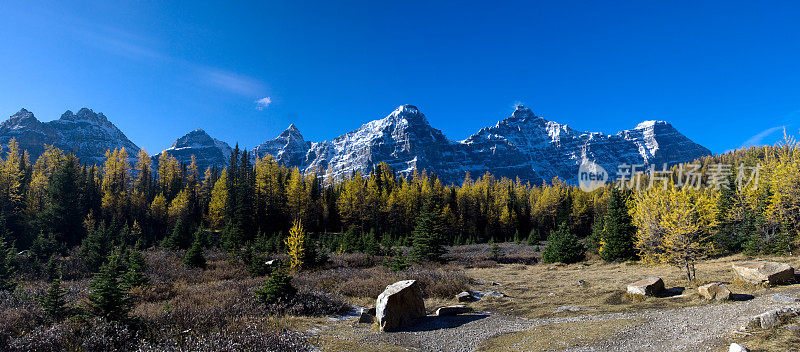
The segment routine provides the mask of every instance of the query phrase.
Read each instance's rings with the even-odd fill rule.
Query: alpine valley
[[[463,141],[450,140],[441,131],[430,126],[424,114],[413,105],[401,105],[384,118],[368,122],[359,128],[328,141],[314,142],[305,140],[296,126],[292,125],[275,138],[256,146],[252,151],[255,157],[273,156],[277,162],[289,167],[297,167],[306,173],[318,173],[328,178],[338,178],[359,172],[365,175],[379,163],[386,162],[401,175],[408,176],[418,169],[433,173],[447,184],[460,184],[468,172],[473,178],[489,171],[497,177],[519,178],[536,184],[558,177],[569,182],[576,181],[579,166],[585,161],[594,161],[614,175],[619,164],[673,164],[690,161],[711,154],[709,150],[684,136],[665,121],[644,121],[634,128],[609,135],[598,132],[583,132],[536,115],[529,109],[520,105],[510,115],[493,126],[484,128]],[[22,109],[0,125],[0,144],[6,146],[13,137],[35,160],[48,144],[73,153],[85,162],[102,163],[106,149],[125,148],[133,157],[140,149],[102,114],[83,107],[77,114],[67,111],[57,120],[42,123],[29,111]],[[187,164],[193,155],[201,171],[210,166],[225,166],[232,150],[229,144],[213,138],[200,128],[177,139],[170,148],[162,151]]]

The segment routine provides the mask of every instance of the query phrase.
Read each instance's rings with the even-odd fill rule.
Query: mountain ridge
[[[612,134],[576,130],[567,125],[545,119],[523,105],[518,105],[510,115],[462,140],[451,140],[429,123],[426,116],[414,105],[399,106],[384,118],[369,121],[358,128],[329,140],[314,142],[306,140],[294,123],[274,138],[267,140],[252,149],[254,157],[273,156],[277,162],[288,167],[297,167],[306,173],[320,173],[332,179],[348,176],[356,172],[367,174],[380,162],[386,162],[401,175],[408,176],[416,170],[425,170],[436,175],[446,183],[460,183],[468,172],[475,177],[489,171],[498,177],[520,178],[524,181],[545,182],[557,177],[568,181],[575,178],[580,164],[586,160],[595,161],[614,175],[619,164],[671,164],[690,161],[712,152],[690,140],[665,121],[643,121],[633,128]],[[84,108],[75,113],[68,110],[57,120],[42,123],[28,110],[22,109],[0,125],[0,144],[7,144],[11,137],[17,137],[20,144],[34,156],[40,154],[45,142],[100,163],[104,152],[99,154],[100,148],[126,147],[132,157],[139,149],[103,114]],[[199,128],[177,139],[172,145],[154,156],[155,161],[164,152],[187,164],[194,154],[200,169],[212,166],[226,166],[231,149],[227,143],[214,138]]]

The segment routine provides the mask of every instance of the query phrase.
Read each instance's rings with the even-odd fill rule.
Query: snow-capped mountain
[[[135,157],[140,149],[132,142],[112,123],[101,113],[95,113],[91,109],[83,108],[76,113],[67,110],[59,119],[47,122],[41,122],[29,111],[22,109],[0,125],[0,145],[7,145],[12,138],[16,138],[21,148],[28,151],[33,162],[44,150],[45,144],[54,146],[65,151],[74,153],[84,163],[102,163],[105,158],[106,150],[124,147],[130,157]]]
[[[305,141],[303,137],[294,124],[292,124],[275,139],[268,140],[254,148],[253,154],[258,157],[263,157],[267,155],[272,155],[280,164],[295,166],[300,166],[304,164],[307,153],[311,147],[311,142]]]
[[[548,181],[556,176],[568,181],[574,181],[581,163],[585,160],[597,162],[613,175],[620,164],[672,164],[689,161],[710,154],[709,150],[689,140],[668,123],[661,121],[646,121],[631,129],[608,135],[597,132],[582,132],[535,115],[531,110],[519,105],[510,116],[494,125],[483,129],[463,141],[450,141],[438,130],[430,126],[424,115],[413,105],[402,105],[385,118],[364,124],[360,128],[329,141],[313,143],[304,140],[295,126],[291,126],[277,138],[266,142],[256,149],[259,155],[272,154],[285,166],[298,167],[306,172],[324,172],[326,177],[335,178],[358,172],[367,173],[380,162],[386,162],[400,174],[409,175],[414,169],[431,171],[446,183],[460,183],[468,172],[474,177],[490,172],[499,177],[520,178],[525,181],[539,182]]]
[[[228,163],[232,149],[227,143],[213,138],[206,133],[203,129],[198,128],[177,139],[170,148],[166,149],[152,158],[157,162],[162,153],[165,153],[188,165],[191,161],[191,156],[194,154],[198,168],[201,173],[208,167],[216,166],[223,167]]]
[[[597,132],[583,132],[536,115],[525,106],[518,106],[509,117],[490,127],[484,128],[463,141],[451,141],[441,131],[430,126],[424,114],[413,105],[402,105],[384,118],[366,123],[359,128],[328,141],[316,142],[306,141],[296,126],[292,125],[274,139],[268,140],[254,148],[253,156],[273,155],[279,163],[289,167],[297,167],[307,173],[319,173],[330,179],[347,176],[355,172],[366,174],[381,162],[386,162],[401,175],[408,175],[417,170],[425,170],[438,176],[444,183],[460,184],[468,171],[474,179],[488,171],[499,177],[517,178],[537,183],[557,177],[575,182],[580,164],[585,161],[595,161],[613,175],[620,164],[672,164],[689,161],[710,154],[709,150],[691,141],[665,121],[644,121],[634,128],[609,135]],[[102,162],[105,150],[125,147],[133,158],[139,149],[102,114],[83,108],[77,114],[67,111],[58,120],[42,123],[24,108],[0,125],[0,144],[6,145],[12,137],[35,158],[42,153],[45,144],[52,144],[64,150],[73,152],[86,162]],[[228,144],[211,137],[200,128],[180,138],[164,152],[187,164],[195,155],[200,171],[211,165],[225,166],[232,150]]]

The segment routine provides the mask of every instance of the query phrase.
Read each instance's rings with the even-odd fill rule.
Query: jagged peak
[[[15,126],[26,125],[33,123],[39,123],[38,119],[34,115],[33,113],[22,107],[18,112],[10,116],[9,119],[2,123],[3,127]]]
[[[664,121],[650,120],[649,120],[641,122],[633,129],[641,130],[642,129],[652,128],[657,125],[660,125],[671,126],[668,122]]]
[[[516,119],[520,119],[533,118],[537,117],[532,111],[532,110],[521,104],[517,104],[514,111],[512,112],[511,117]]]
[[[292,124],[283,131],[277,138],[278,139],[297,139],[303,141],[304,139],[298,128],[292,123]]]
[[[60,120],[65,121],[87,121],[104,124],[109,122],[106,116],[102,112],[96,113],[91,109],[85,107],[80,109],[77,113],[73,113],[70,109],[66,111],[61,115]]]
[[[429,125],[429,124],[424,114],[420,112],[416,106],[408,104],[404,104],[397,107],[392,113],[387,116],[386,120],[396,121],[400,121],[405,120],[408,125]]]

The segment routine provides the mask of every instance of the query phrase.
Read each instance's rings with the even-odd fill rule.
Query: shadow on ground
[[[733,301],[748,301],[754,299],[754,296],[749,294],[738,294],[732,293],[730,299]]]
[[[391,332],[412,332],[433,331],[443,329],[453,328],[488,317],[490,315],[482,314],[475,314],[473,315],[468,315],[446,316],[441,317],[433,316],[427,316],[417,321],[414,325],[405,327],[400,329],[394,330]]]
[[[678,296],[682,294],[685,290],[685,288],[683,287],[673,287],[663,291],[659,294],[658,295],[659,298],[665,298]]]

